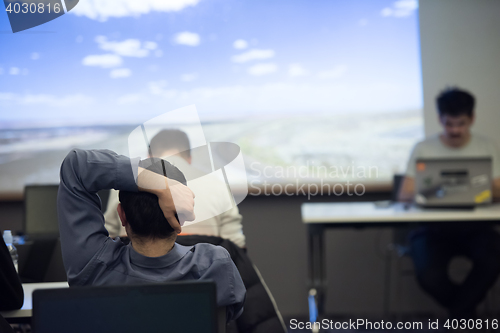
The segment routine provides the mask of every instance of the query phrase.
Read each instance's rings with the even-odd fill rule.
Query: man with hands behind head
[[[198,183],[190,181],[206,175],[204,171],[200,169],[200,165],[193,165],[192,161],[190,141],[186,133],[177,129],[163,129],[150,140],[150,157],[164,158],[181,170],[188,180],[188,186],[191,186],[198,196],[195,210],[198,220],[193,224],[183,227],[183,234],[216,236],[228,239],[239,247],[245,248],[245,236],[243,232],[242,217],[236,205],[228,210],[224,199],[227,195],[227,187],[209,175],[203,178],[203,187]],[[117,208],[119,200],[117,192],[111,189],[105,213],[105,225],[111,237],[126,236],[126,231],[121,225]],[[206,218],[207,214],[212,217]]]
[[[242,312],[246,291],[240,276],[227,251],[221,247],[208,244],[199,244],[192,246],[184,246],[174,243],[184,221],[194,220],[194,196],[187,186],[183,174],[168,162],[159,159],[133,160],[106,150],[94,150],[88,151],[76,149],[68,154],[61,166],[58,200],[58,213],[63,259],[70,286],[81,285],[107,285],[153,283],[187,280],[213,280],[217,286],[217,301],[219,306],[227,308],[227,321],[237,318]],[[119,215],[130,239],[130,244],[126,245],[119,238],[111,239],[106,229],[97,192],[104,189],[115,189],[120,191]],[[134,177],[134,170],[138,170],[137,183]]]

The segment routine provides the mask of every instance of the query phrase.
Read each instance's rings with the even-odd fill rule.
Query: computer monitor
[[[25,220],[24,231],[31,239],[42,238],[55,238],[59,237],[59,230],[57,212],[57,201],[58,185],[25,185],[24,200]],[[98,192],[101,202],[101,209],[103,213],[106,209],[109,196],[109,190],[102,190]]]
[[[59,233],[59,230],[57,214],[57,199],[58,185],[30,185],[25,187],[24,197],[25,209],[25,220],[24,231],[29,237],[46,236],[51,236],[58,237]]]
[[[33,294],[32,324],[34,333],[101,332],[118,332],[122,333],[153,332],[186,333],[217,333],[217,323],[216,284],[210,281],[190,281],[188,282],[174,282],[162,284],[132,285],[96,287],[75,287],[60,289],[49,289],[35,290]]]

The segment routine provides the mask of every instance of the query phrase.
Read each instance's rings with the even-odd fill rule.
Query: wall
[[[472,92],[477,98],[477,121],[473,129],[475,132],[492,137],[500,148],[500,68],[499,64],[500,54],[500,1],[492,0],[420,0],[420,27],[424,106],[424,119],[426,136],[440,131],[435,108],[435,97],[444,87],[457,85]]]

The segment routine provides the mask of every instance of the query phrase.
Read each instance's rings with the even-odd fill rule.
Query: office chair
[[[278,333],[282,332],[286,333],[287,329],[274,299],[270,291],[256,266],[251,261],[244,250],[240,248],[230,241],[221,237],[200,235],[184,235],[178,237],[176,242],[182,245],[189,246],[199,243],[208,243],[221,246],[227,250],[240,273],[242,279],[247,291],[247,296],[243,312],[239,318],[234,321],[230,322],[227,328],[228,333],[246,332],[251,333],[265,333],[269,332]]]

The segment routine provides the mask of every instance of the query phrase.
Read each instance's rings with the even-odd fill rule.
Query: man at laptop
[[[474,319],[476,307],[484,298],[500,274],[500,235],[488,223],[468,223],[459,222],[422,226],[410,236],[411,254],[420,286],[439,303],[448,309],[452,318],[463,319]],[[500,155],[494,144],[488,139],[471,132],[470,129],[474,121],[474,110],[475,98],[469,93],[454,87],[444,91],[436,98],[439,121],[443,128],[442,133],[426,139],[415,146],[409,160],[406,175],[401,188],[399,198],[403,201],[413,201],[415,191],[416,161],[420,158],[467,158],[488,157],[492,159],[493,181],[493,199],[497,202],[500,198]],[[452,258],[460,255],[468,257],[473,263],[472,268],[465,280],[460,284],[453,283],[448,276],[448,266]]]
[[[240,276],[228,253],[224,248],[208,244],[198,244],[194,246],[184,246],[174,243],[184,221],[194,220],[194,194],[185,186],[186,181],[182,173],[174,166],[165,161],[157,159],[133,160],[106,150],[83,150],[75,149],[68,154],[61,166],[58,200],[58,213],[63,259],[70,286],[156,283],[183,280],[213,280],[217,287],[217,302],[220,307],[226,307],[228,321],[239,316],[242,312],[246,291]],[[130,239],[130,244],[126,245],[118,238],[112,239],[105,228],[98,191],[112,188],[120,191],[119,215]],[[137,180],[133,177],[136,170]]]

